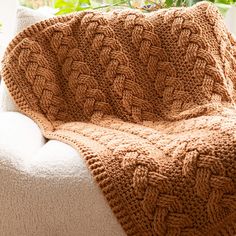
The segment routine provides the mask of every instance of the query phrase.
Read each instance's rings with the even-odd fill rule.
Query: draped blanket
[[[235,108],[236,64],[236,43],[225,27],[219,13],[213,5],[204,2],[189,8],[178,8],[166,9],[147,14],[132,10],[113,11],[108,13],[89,11],[50,19],[33,25],[15,37],[8,47],[4,57],[2,73],[10,93],[21,111],[37,122],[46,138],[59,140],[71,145],[81,153],[110,206],[127,235],[187,236],[214,235],[236,235],[236,112]]]

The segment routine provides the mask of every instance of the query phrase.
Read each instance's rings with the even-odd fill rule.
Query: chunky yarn
[[[236,75],[236,43],[225,27],[219,13],[213,5],[204,2],[189,8],[178,8],[166,9],[147,14],[132,10],[113,11],[108,13],[88,11],[50,19],[33,25],[15,37],[8,47],[4,57],[2,73],[6,84],[19,109],[38,123],[46,138],[59,140],[71,145],[80,152],[105,196],[118,220],[128,235],[186,236],[215,235],[236,236],[236,122],[235,97]]]

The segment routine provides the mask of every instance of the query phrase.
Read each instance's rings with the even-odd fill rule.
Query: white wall
[[[2,52],[7,44],[11,38],[13,34],[15,25],[15,21],[16,9],[18,5],[18,0],[0,0],[0,20],[2,24],[3,22],[2,32],[0,35],[0,54],[2,54]]]
[[[225,22],[231,32],[236,36],[236,6],[232,7],[231,8],[227,13],[225,18]]]

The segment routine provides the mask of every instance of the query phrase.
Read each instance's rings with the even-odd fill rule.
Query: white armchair
[[[3,82],[0,87],[0,104],[2,112],[0,112],[0,235],[5,236],[97,236],[119,236],[126,235],[113,214],[101,191],[93,179],[82,158],[78,152],[68,145],[54,140],[48,141],[44,139],[38,126],[30,119],[17,111],[14,103],[10,97]],[[24,9],[18,10],[18,17],[26,13],[28,18],[32,11]],[[39,19],[39,17],[34,17],[34,21]],[[33,21],[27,18],[28,23]]]
[[[41,133],[39,128],[32,120],[21,114],[16,112],[2,112],[0,115],[0,228],[1,236],[69,236],[87,236],[124,235],[123,231],[110,209],[103,195],[98,187],[94,182],[81,157],[75,150],[66,144],[54,140],[46,142]]]

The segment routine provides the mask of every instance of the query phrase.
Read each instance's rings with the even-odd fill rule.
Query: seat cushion
[[[99,188],[91,176],[85,164],[83,159],[78,152],[68,145],[54,140],[45,143],[37,126],[33,121],[21,114],[20,113],[0,113],[0,220],[0,228],[1,236],[65,236],[65,235],[72,236],[111,236],[109,235],[120,236],[125,235],[120,225],[117,221]],[[5,136],[5,142],[2,140]]]
[[[22,114],[15,112],[2,112],[0,115],[0,156],[4,157],[9,156],[9,158],[4,159],[9,161],[9,164],[17,168],[21,168],[25,161],[29,159],[45,144],[45,140],[38,126],[29,118]]]

